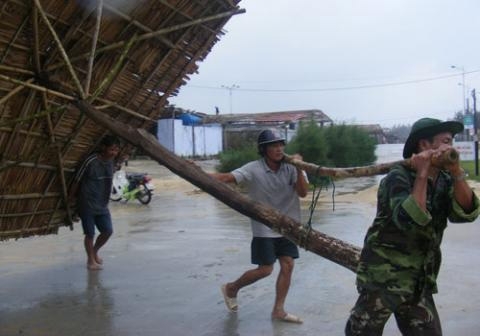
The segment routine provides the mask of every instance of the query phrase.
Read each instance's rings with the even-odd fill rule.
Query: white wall
[[[197,126],[195,128],[195,149],[196,155],[215,155],[219,154],[222,150],[223,144],[223,135],[222,126],[219,124],[213,124],[209,125]]]
[[[157,134],[157,138],[160,144],[162,145],[170,151],[173,152],[174,150],[174,140],[173,135],[174,129],[173,120],[171,119],[161,119],[163,120],[158,120],[157,125],[158,125]]]
[[[163,119],[158,121],[158,129],[157,138],[160,144],[161,144],[175,154],[181,156],[202,156],[215,155],[222,151],[223,135],[221,125],[217,124],[190,126],[185,126],[182,124],[182,120]]]
[[[193,147],[193,139],[192,126],[183,126],[182,120],[175,120],[175,126],[174,149],[174,154],[181,156],[194,156]]]

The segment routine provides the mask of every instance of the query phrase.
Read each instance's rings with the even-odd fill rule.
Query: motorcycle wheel
[[[119,192],[113,185],[112,190],[112,191],[110,195],[110,200],[113,201],[120,201],[122,198],[121,192]]]
[[[148,204],[151,200],[152,195],[151,192],[145,185],[142,184],[138,187],[141,189],[137,192],[136,197],[140,203],[144,204]]]

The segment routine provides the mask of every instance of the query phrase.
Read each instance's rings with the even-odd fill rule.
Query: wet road
[[[257,335],[342,335],[348,312],[356,299],[353,272],[311,253],[303,251],[295,266],[294,279],[285,307],[291,312],[299,315],[306,321],[302,326],[270,321],[270,317],[277,267],[271,276],[241,291],[239,297],[240,312],[236,315],[226,312],[220,290],[220,285],[235,278],[249,267],[249,249],[250,233],[249,220],[186,182],[175,177],[153,161],[133,162],[127,169],[152,172],[158,190],[149,207],[136,203],[113,203],[111,207],[115,228],[115,234],[102,251],[106,269],[98,272],[86,271],[81,229],[78,224],[73,232],[62,228],[57,236],[38,237],[0,243],[0,335],[47,335],[164,336]],[[480,227],[478,222],[451,226],[446,231],[444,243],[444,260],[439,281],[440,292],[436,297],[445,335],[479,335],[480,295],[480,272],[477,266],[480,260],[478,245]],[[373,191],[369,189],[345,196],[337,195],[333,212],[330,188],[319,202],[313,221],[315,229],[360,246],[364,234],[374,214]],[[348,189],[363,189],[376,183],[374,179],[363,181],[343,181],[336,184],[339,194]],[[400,335],[391,320],[386,328],[385,335]],[[304,211],[307,216],[308,202],[304,202]]]

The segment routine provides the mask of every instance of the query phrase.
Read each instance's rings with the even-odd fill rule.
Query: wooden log
[[[310,231],[300,223],[272,208],[255,201],[226,184],[219,182],[197,166],[190,163],[183,159],[178,157],[159,144],[156,138],[146,131],[141,129],[135,129],[130,126],[115,120],[100,112],[84,100],[74,103],[80,111],[84,113],[95,122],[109,130],[113,133],[140,148],[158,162],[173,172],[211,195],[230,207],[247,216],[263,223],[288,238],[301,247],[305,249],[330,260],[355,272],[359,260],[360,248],[312,229]]]
[[[410,159],[399,160],[387,163],[378,164],[367,166],[344,168],[339,168],[323,167],[297,159],[285,154],[284,160],[307,172],[313,176],[327,176],[335,178],[357,177],[364,176],[369,176],[386,174],[393,166],[399,164],[409,166],[411,166]],[[432,164],[437,167],[441,168],[448,164],[454,163],[459,160],[459,154],[453,147],[442,154],[441,156],[432,158]]]

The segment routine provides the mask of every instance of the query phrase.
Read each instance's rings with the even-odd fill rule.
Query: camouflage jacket
[[[357,283],[358,289],[378,290],[387,293],[410,297],[418,296],[424,290],[437,293],[436,281],[441,262],[441,255],[440,246],[444,231],[447,225],[447,219],[451,222],[473,222],[479,214],[479,199],[473,194],[474,209],[470,214],[465,213],[453,197],[453,182],[448,172],[441,171],[434,186],[433,180],[428,180],[427,201],[427,212],[423,211],[411,195],[416,173],[402,166],[397,164],[380,183],[377,197],[378,201],[376,216],[366,235],[357,272]]]

